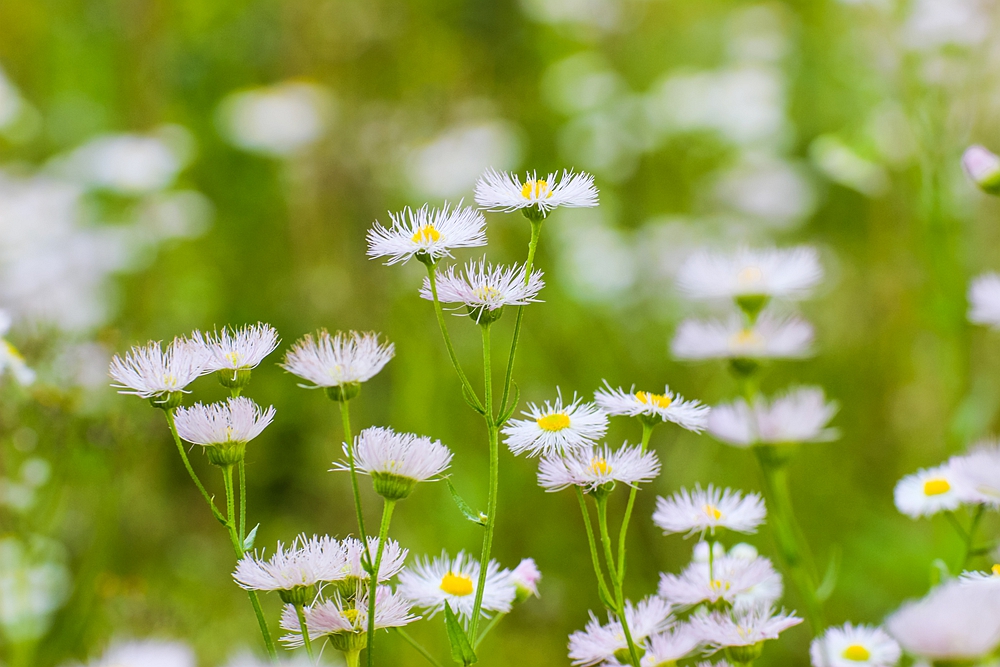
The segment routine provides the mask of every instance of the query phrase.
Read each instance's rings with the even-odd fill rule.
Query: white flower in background
[[[88,667],[196,667],[196,658],[193,650],[185,644],[174,641],[148,639],[115,643],[107,649],[101,657],[88,663]]]
[[[483,259],[477,261],[473,260],[464,266],[464,271],[460,272],[453,265],[436,277],[438,298],[443,303],[463,304],[479,318],[486,311],[494,311],[505,306],[522,305],[538,301],[537,295],[544,286],[541,271],[534,270],[527,280],[525,268],[516,264],[509,266],[494,266]],[[429,280],[426,276],[419,295],[426,300],[434,300]]]
[[[962,487],[965,482],[949,463],[929,469],[924,469],[903,478],[897,483],[894,492],[894,498],[897,509],[902,513],[914,518],[933,515],[939,512],[955,510],[963,503],[963,494]]]
[[[518,164],[522,152],[518,127],[498,118],[460,123],[446,128],[427,142],[409,149],[405,158],[405,172],[411,187],[420,194],[432,197],[453,197],[462,195],[471,189],[482,172],[492,164],[508,167]]]
[[[834,402],[827,402],[822,387],[803,387],[794,389],[776,397],[769,403],[761,396],[756,397],[752,407],[743,399],[738,399],[731,403],[714,407],[708,417],[708,431],[717,439],[737,447],[747,447],[757,444],[782,444],[831,441],[840,436],[836,429],[828,428],[828,424],[840,407]]]
[[[4,71],[0,68],[0,129],[9,127],[15,123],[21,115],[25,108],[26,104],[16,88],[6,75]]]
[[[382,557],[378,577],[379,583],[386,582],[398,573],[403,567],[409,550],[401,547],[397,541],[388,537],[382,550]],[[343,539],[341,544],[346,556],[346,578],[370,581],[372,575],[362,566],[362,557],[364,549],[360,540],[350,537]],[[368,556],[373,564],[377,556],[378,538],[374,536],[367,537]]]
[[[1000,190],[1000,157],[982,146],[978,145],[971,145],[962,155],[962,166],[968,176],[975,184],[988,193],[997,194]]]
[[[814,639],[810,647],[812,667],[895,667],[901,656],[901,650],[897,642],[879,627],[863,625],[854,626],[847,622],[844,626],[828,628],[822,636]]]
[[[643,453],[639,447],[629,447],[626,442],[620,449],[613,451],[606,445],[599,447],[592,445],[560,455],[547,455],[540,460],[538,474],[538,484],[548,491],[557,491],[573,486],[581,487],[585,492],[593,492],[618,482],[631,486],[650,481],[659,474],[660,464],[654,452],[650,451]]]
[[[583,631],[574,632],[569,638],[569,656],[573,665],[586,666],[594,665],[604,662],[617,662],[616,654],[627,659],[628,644],[621,623],[616,619],[609,618],[608,624],[602,624],[591,611],[590,620]],[[666,631],[674,622],[670,605],[665,601],[655,596],[649,596],[635,605],[626,600],[625,617],[634,643],[639,646],[650,636]]]
[[[354,440],[353,451],[356,469],[372,477],[376,492],[395,501],[409,495],[416,483],[438,479],[449,466],[452,456],[451,451],[439,441],[407,433],[397,433],[386,427],[371,427],[362,431]],[[349,462],[345,461],[334,464],[336,470],[350,470]],[[350,457],[350,448],[346,442],[343,447],[345,456]]]
[[[914,50],[929,51],[950,45],[966,47],[979,44],[990,35],[990,15],[986,4],[979,0],[917,0],[908,6],[909,13],[902,28],[904,43]]]
[[[66,557],[64,548],[57,542],[36,536],[24,541],[12,536],[0,537],[0,635],[14,643],[37,641],[45,635],[51,624],[52,615],[60,608],[70,593],[72,582],[70,571],[65,565]]]
[[[277,346],[279,341],[277,331],[270,324],[259,323],[255,325],[247,325],[240,328],[225,327],[219,332],[204,334],[199,331],[193,332],[191,339],[206,349],[208,359],[205,367],[206,373],[224,370],[239,370],[256,368]]]
[[[713,612],[706,615],[695,615],[691,620],[692,629],[708,647],[717,648],[751,646],[765,640],[778,638],[781,632],[802,622],[801,618],[782,612],[775,613],[774,609],[764,606],[760,606],[732,613]]]
[[[306,655],[302,654],[289,657],[279,657],[277,662],[256,657],[253,653],[246,652],[238,654],[226,663],[224,667],[315,667],[317,664],[322,665],[328,665],[325,661],[315,662]]]
[[[371,258],[388,257],[387,265],[408,261],[415,256],[427,256],[434,262],[445,256],[451,257],[451,249],[484,246],[488,242],[485,233],[485,218],[482,213],[470,207],[462,208],[461,202],[453,210],[447,202],[442,209],[431,208],[426,204],[415,211],[409,207],[396,214],[390,213],[391,225],[387,228],[376,222],[367,234],[368,248],[367,255]]]
[[[701,639],[693,633],[689,625],[681,624],[672,627],[668,630],[650,636],[646,641],[645,652],[641,660],[642,667],[658,667],[664,664],[674,664],[679,660],[689,656],[701,646]]]
[[[117,355],[112,359],[109,372],[116,384],[112,385],[123,389],[119,393],[136,395],[143,398],[159,397],[176,392],[183,392],[190,383],[205,373],[207,359],[203,348],[186,339],[176,338],[163,350],[159,342],[150,342],[144,346],[133,347],[124,358]]]
[[[586,207],[594,207],[598,205],[598,192],[592,175],[583,172],[575,173],[564,170],[560,178],[557,173],[551,173],[540,179],[535,172],[526,176],[524,183],[516,174],[488,169],[475,185],[475,202],[487,210],[509,212],[532,208],[545,215],[559,207],[575,208]]]
[[[680,268],[677,279],[680,290],[688,297],[697,299],[734,298],[749,296],[775,297],[796,300],[808,297],[812,290],[823,279],[823,271],[816,248],[802,246],[793,248],[756,250],[743,247],[732,253],[701,251],[691,256]]]
[[[281,366],[287,371],[314,384],[315,387],[334,387],[367,381],[379,372],[395,354],[394,345],[390,343],[381,344],[376,333],[339,332],[332,337],[326,330],[322,330],[314,337],[308,333],[289,349]]]
[[[533,403],[528,403],[528,410],[521,413],[530,419],[510,420],[501,432],[506,436],[505,442],[513,454],[517,455],[526,453],[529,457],[541,454],[560,454],[586,446],[601,438],[607,432],[608,416],[593,404],[585,403],[574,395],[573,401],[564,405],[559,392],[553,404],[547,401],[541,407]]]
[[[635,390],[634,386],[627,392],[621,388],[613,389],[605,379],[605,387],[595,391],[595,402],[603,411],[612,416],[627,416],[652,418],[672,422],[688,430],[700,432],[705,428],[710,408],[701,404],[695,400],[686,400],[673,392],[666,385],[662,393],[657,393]]]
[[[710,484],[706,490],[697,485],[693,491],[682,489],[668,498],[658,497],[656,510],[653,516],[653,522],[667,534],[673,533],[702,534],[706,532],[714,533],[716,529],[727,529],[742,533],[754,533],[765,520],[766,512],[763,500],[758,494],[750,493],[743,496],[740,492],[729,489],[719,489]]]
[[[963,502],[971,504],[985,503],[993,507],[1000,507],[1000,444],[989,440],[978,443],[965,455],[953,457],[948,465],[959,480],[957,492]]]
[[[285,82],[276,85],[232,93],[221,104],[217,114],[223,134],[234,145],[246,151],[284,158],[301,151],[320,140],[327,130],[333,111],[333,100],[328,90],[318,85],[302,82]]]
[[[755,227],[766,226],[771,228],[783,229],[793,226],[811,216],[816,207],[817,197],[808,171],[801,165],[778,158],[765,151],[758,154],[749,154],[742,163],[720,173],[713,185],[714,193],[721,203],[732,209],[736,213],[755,218]]]
[[[368,593],[358,593],[356,604],[346,603],[337,592],[330,598],[304,609],[310,640],[314,641],[326,636],[342,634],[359,635],[366,633],[368,620]],[[376,630],[394,627],[402,627],[419,618],[412,615],[409,602],[405,597],[385,586],[379,586],[376,593],[374,626]],[[291,648],[303,646],[302,629],[296,610],[292,605],[286,605],[283,611],[280,626],[290,633],[282,637],[281,641]]]
[[[969,289],[968,298],[970,306],[968,317],[971,322],[979,324],[989,325],[995,328],[1000,328],[1000,274],[990,273],[978,277],[971,282]]]
[[[311,587],[321,583],[341,580],[347,576],[347,554],[339,542],[327,536],[307,538],[304,534],[297,537],[287,550],[279,541],[275,553],[267,560],[254,554],[246,554],[237,564],[233,577],[240,586],[248,590],[271,591],[290,591],[302,587]]]
[[[453,559],[443,552],[441,556],[432,560],[424,558],[400,572],[398,591],[416,606],[427,611],[432,616],[444,609],[446,602],[462,620],[470,619],[473,610],[480,573],[480,563],[462,552]],[[489,561],[482,600],[482,616],[488,616],[488,612],[508,613],[516,595],[516,588],[511,580],[510,571],[503,569],[494,561]]]
[[[781,578],[769,560],[759,556],[752,559],[724,556],[712,562],[711,569],[708,563],[698,562],[691,563],[678,575],[667,573],[661,574],[658,591],[659,595],[673,604],[682,607],[690,607],[705,602],[712,604],[723,601],[739,609],[756,606],[763,602],[770,604],[781,598],[783,590]]]
[[[747,328],[739,315],[734,315],[725,321],[712,321],[686,320],[680,324],[671,344],[672,353],[676,358],[693,360],[739,358],[753,359],[770,358],[800,358],[810,356],[814,333],[812,325],[796,316],[782,318],[764,311],[751,328]]]
[[[184,441],[208,447],[228,445],[235,443],[246,443],[259,436],[272,421],[276,412],[272,406],[264,410],[247,397],[234,397],[223,402],[206,405],[197,403],[190,407],[178,407],[175,414],[175,421],[178,434]]]
[[[35,371],[28,366],[18,349],[5,338],[12,325],[12,318],[6,310],[0,310],[0,375],[9,370],[19,384],[26,386],[31,385],[36,378]]]
[[[1000,598],[991,587],[970,586],[958,580],[952,580],[938,586],[922,599],[905,603],[885,620],[884,627],[899,643],[905,652],[934,662],[957,661],[975,661],[993,652],[1000,644]]]
[[[520,602],[532,597],[539,597],[538,584],[542,577],[541,573],[538,569],[534,559],[530,558],[522,559],[522,560],[515,569],[511,571],[510,577],[511,583],[515,588],[517,593],[515,601]]]

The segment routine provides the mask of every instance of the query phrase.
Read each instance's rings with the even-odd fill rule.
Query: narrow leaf
[[[477,662],[477,658],[465,632],[450,606],[446,601],[445,606],[445,620],[446,628],[451,648],[452,657],[456,663],[466,666],[473,664]]]
[[[512,383],[512,387],[513,391],[510,400],[510,404],[506,408],[500,418],[497,426],[503,426],[512,416],[519,402],[519,389],[516,383]]]
[[[464,500],[459,494],[450,479],[445,479],[452,497],[456,505],[463,515],[469,520],[481,526],[485,526],[485,515],[474,511]]]
[[[260,524],[258,523],[247,535],[243,542],[243,551],[245,552],[249,551],[253,549],[254,544],[258,529]]]
[[[463,397],[469,406],[480,415],[485,415],[485,411],[481,408],[477,397],[468,390],[468,388],[463,385],[462,389]]]
[[[816,595],[819,601],[824,602],[829,599],[834,591],[838,579],[841,562],[841,551],[838,546],[832,553],[826,572],[822,581],[816,590]]]
[[[617,607],[613,600],[609,599],[606,594],[603,586],[599,586],[598,589],[599,596],[603,605],[609,610],[615,610]]]

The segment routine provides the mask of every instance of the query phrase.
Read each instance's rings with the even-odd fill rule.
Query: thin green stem
[[[608,529],[607,514],[607,497],[597,497],[598,519],[601,539],[605,552],[605,557],[610,575],[614,584],[615,601],[616,605],[615,612],[623,629],[632,663],[636,667],[640,667],[640,660],[637,649],[629,628],[621,579],[615,569],[612,548],[612,544]]]
[[[174,417],[174,409],[170,409],[164,411],[168,425],[183,463],[188,473],[210,508],[214,517],[224,524],[225,520],[220,510],[215,505],[213,499],[208,493],[192,467],[176,428]]]
[[[715,580],[714,575],[714,542],[710,540],[707,540],[706,543],[708,547],[708,555],[709,577],[709,581],[711,582]]]
[[[419,653],[434,667],[442,667],[442,665],[435,659],[433,655],[402,628],[396,628],[396,632]]]
[[[314,661],[315,657],[307,625],[307,621],[302,604],[295,604],[294,606],[299,622],[305,648],[310,659]]]
[[[505,415],[508,411],[507,403],[512,385],[513,368],[516,350],[518,344],[525,306],[519,306],[515,322],[506,369],[500,405],[500,413]],[[527,258],[525,264],[525,284],[529,283],[533,264],[534,258],[540,236],[541,228],[543,220],[531,220],[531,234],[529,242]]]
[[[240,511],[239,524],[239,534],[241,545],[245,541],[246,535],[246,486],[245,463],[242,458],[239,463],[238,471],[239,477],[239,507]]]
[[[368,594],[367,643],[367,667],[374,667],[374,651],[376,602],[378,587],[378,577],[385,544],[387,537],[390,522],[396,500],[385,499],[379,533],[374,565],[370,576]]]
[[[575,490],[580,506],[591,555],[592,562],[597,580],[600,595],[602,599],[612,599],[612,595],[608,589],[601,566],[595,539],[588,511],[582,490],[577,486]]]
[[[496,613],[487,625],[479,635],[474,644],[473,649],[477,649],[480,644],[485,638],[499,623],[505,616],[507,614],[501,613]]]
[[[352,650],[344,653],[345,661],[347,667],[359,667],[360,663],[360,650]]]
[[[354,445],[350,422],[349,401],[343,400],[339,402],[342,420],[345,443],[347,451],[353,496],[361,543],[367,545],[367,536],[364,521],[359,484],[356,469],[354,451]]]
[[[476,393],[464,372],[459,361],[447,328],[441,304],[438,297],[436,281],[436,266],[428,261],[427,266],[429,286],[431,290],[432,300],[437,321],[446,345],[449,357],[463,387],[464,391],[480,411],[484,409]]]
[[[626,566],[626,542],[627,532],[634,506],[638,490],[638,486],[632,486],[629,492],[629,496],[625,512],[619,533],[618,552],[618,574],[620,582],[623,586]],[[648,447],[652,431],[656,424],[643,419],[642,423],[643,429],[641,445],[641,451],[644,455]]]
[[[976,534],[985,509],[985,505],[979,504],[972,518],[965,543],[964,555],[960,569],[963,570],[967,568],[973,553]]]

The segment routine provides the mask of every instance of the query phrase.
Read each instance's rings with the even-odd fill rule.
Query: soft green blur
[[[214,222],[200,237],[169,242],[139,271],[120,276],[113,317],[91,335],[113,349],[224,325],[268,321],[283,335],[282,346],[255,374],[247,395],[278,410],[276,422],[248,449],[249,526],[261,523],[256,545],[270,549],[302,532],[347,536],[354,523],[348,479],[328,470],[340,454],[341,428],[335,404],[275,366],[289,343],[318,328],[382,331],[398,355],[352,404],[355,429],[382,424],[439,438],[456,452],[452,480],[474,508],[486,505],[487,453],[483,423],[463,402],[428,303],[417,297],[423,266],[386,266],[366,258],[365,230],[405,205],[442,204],[445,190],[426,185],[437,162],[413,156],[451,127],[501,123],[503,167],[544,171],[571,167],[592,172],[601,191],[600,212],[562,210],[547,220],[536,263],[546,272],[545,301],[528,309],[515,374],[523,403],[592,392],[602,383],[671,389],[711,404],[734,397],[737,388],[721,363],[683,364],[669,358],[668,342],[681,317],[702,311],[676,297],[669,268],[702,243],[815,244],[822,249],[828,280],[803,311],[818,329],[818,355],[809,361],[772,363],[762,387],[769,394],[794,383],[820,384],[841,405],[838,442],[806,446],[792,467],[792,497],[820,568],[839,557],[841,575],[826,610],[830,622],[878,622],[904,599],[925,594],[936,557],[954,567],[962,545],[944,519],[913,521],[895,511],[891,490],[900,476],[938,462],[994,430],[1000,401],[1000,340],[965,322],[967,280],[997,266],[997,205],[964,181],[957,162],[966,142],[996,143],[995,73],[981,44],[944,44],[932,51],[904,45],[908,7],[801,0],[763,4],[760,17],[735,0],[556,0],[236,1],[41,0],[0,4],[0,64],[38,112],[43,128],[26,140],[0,140],[4,164],[35,165],[102,132],[147,131],[166,122],[188,127],[199,148],[179,182],[205,194],[214,206]],[[190,641],[205,666],[221,665],[240,648],[260,649],[256,625],[245,595],[233,584],[231,548],[180,465],[161,414],[141,400],[105,389],[101,407],[84,411],[82,397],[42,382],[29,393],[7,382],[0,408],[0,472],[9,476],[31,452],[54,464],[47,495],[28,518],[2,516],[1,531],[45,534],[64,544],[75,587],[30,663],[47,666],[96,655],[110,638],[158,636]],[[577,505],[571,493],[545,494],[535,483],[536,464],[502,450],[496,558],[507,567],[533,556],[542,570],[541,597],[517,608],[481,646],[481,665],[567,665],[566,639],[599,605]],[[759,490],[753,455],[664,426],[652,436],[664,473],[640,495],[630,536],[627,595],[635,600],[654,591],[659,571],[683,567],[693,542],[660,535],[650,520],[655,497],[696,482]],[[747,66],[747,58],[782,81],[780,128],[759,138],[731,141],[709,127],[665,130],[644,101],[664,76]],[[292,78],[327,86],[336,106],[327,136],[309,150],[281,160],[247,154],[224,142],[215,110],[229,92]],[[744,161],[780,160],[799,175],[816,203],[783,221],[733,211],[717,201],[713,174]],[[415,554],[480,550],[480,528],[461,517],[444,484],[426,484],[396,509],[392,534]],[[490,213],[488,254],[493,261],[523,261],[530,227],[521,215]],[[820,136],[831,137],[881,172],[858,189],[838,182],[822,166]],[[807,665],[808,630],[800,626],[768,645],[758,665]],[[453,318],[451,331],[473,383],[482,382],[478,329],[465,318]],[[383,665],[425,665],[400,639],[388,635],[380,651]],[[445,662],[449,656],[443,624],[436,618],[411,630]],[[218,401],[226,392],[212,378],[202,378],[188,400]],[[615,420],[608,441],[639,440],[639,424]],[[195,451],[194,463],[215,494],[223,493],[219,474]],[[45,356],[45,343],[26,335],[16,340],[30,363]],[[597,93],[601,78],[572,79],[572,67],[604,72],[611,92]],[[741,118],[742,102],[721,96],[716,112]],[[661,95],[659,105],[680,105],[686,88],[677,85]],[[362,480],[369,522],[377,521],[378,500]],[[280,602],[267,595],[263,602],[276,631]],[[759,32],[764,55],[739,55]],[[748,540],[774,557],[767,531]],[[512,313],[493,328],[508,341]],[[447,197],[471,201],[471,179],[467,185]],[[988,516],[983,534],[996,535],[998,521]],[[611,502],[620,517],[624,493]],[[786,608],[800,605],[789,589]]]

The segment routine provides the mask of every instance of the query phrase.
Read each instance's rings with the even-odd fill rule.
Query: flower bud
[[[538,583],[541,578],[541,574],[532,558],[527,558],[522,560],[516,568],[511,573],[511,581],[516,588],[515,603],[521,603],[533,596],[538,598]]]
[[[1000,194],[1000,157],[980,145],[971,145],[964,153],[962,157],[962,165],[969,177],[985,192],[996,195]]]

